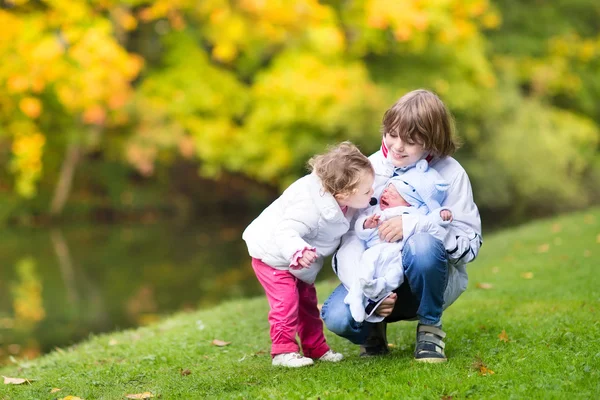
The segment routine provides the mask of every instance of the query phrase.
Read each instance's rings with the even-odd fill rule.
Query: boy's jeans
[[[405,277],[404,283],[396,290],[398,297],[392,314],[385,319],[386,323],[406,319],[412,319],[417,317],[420,323],[428,325],[438,325],[441,319],[444,301],[444,294],[448,279],[448,267],[445,248],[442,242],[427,233],[418,233],[408,238],[402,251],[402,259]],[[332,293],[323,305],[321,312],[322,319],[329,330],[340,336],[345,338],[356,344],[364,344],[366,339],[373,324],[367,322],[360,324],[352,318],[348,305],[343,302],[348,292],[341,283]]]

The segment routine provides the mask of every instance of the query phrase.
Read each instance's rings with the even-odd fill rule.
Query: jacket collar
[[[310,194],[322,217],[328,221],[345,220],[346,219],[339,205],[333,196],[323,188],[321,180],[315,173],[311,173],[310,178],[311,186]]]

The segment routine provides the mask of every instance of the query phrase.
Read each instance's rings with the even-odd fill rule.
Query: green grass
[[[413,398],[541,398],[545,399],[594,398],[600,393],[600,271],[600,208],[538,222],[486,237],[479,259],[469,266],[470,278],[469,289],[444,315],[449,363],[425,366],[412,360],[415,323],[396,323],[388,326],[388,335],[393,347],[390,356],[373,359],[358,358],[358,347],[326,331],[330,345],[347,356],[340,364],[317,363],[314,367],[297,370],[272,368],[270,364],[266,298],[229,302],[208,310],[176,315],[152,326],[95,337],[73,348],[58,350],[44,357],[1,369],[0,375],[37,379],[30,385],[0,385],[0,399],[52,399],[72,395],[87,399],[122,399],[127,394],[149,392],[164,399],[229,398],[308,398],[312,399]],[[318,284],[320,302],[333,288],[336,282],[329,281]],[[210,344],[214,338],[231,342],[229,346],[219,348]],[[482,289],[478,283],[491,284],[491,289]],[[494,373],[482,375],[483,365]],[[60,388],[61,392],[50,394],[51,388]],[[192,374],[182,375],[181,370],[189,370]],[[509,341],[501,340],[503,330]]]

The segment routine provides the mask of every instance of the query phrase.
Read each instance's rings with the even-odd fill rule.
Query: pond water
[[[213,218],[193,227],[180,227],[161,224],[124,226],[106,225],[75,226],[58,228],[3,228],[0,232],[2,243],[0,250],[0,363],[6,363],[10,357],[30,359],[55,349],[71,345],[86,338],[92,333],[105,332],[148,324],[174,312],[208,307],[228,299],[261,295],[262,290],[253,273],[241,234],[250,219],[234,222]],[[324,275],[334,276],[330,268],[324,268]]]

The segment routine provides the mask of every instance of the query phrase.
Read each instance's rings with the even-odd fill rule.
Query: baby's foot
[[[364,309],[361,300],[361,302],[353,302],[349,305],[350,311],[352,316],[355,321],[360,323],[364,321],[366,314]]]

